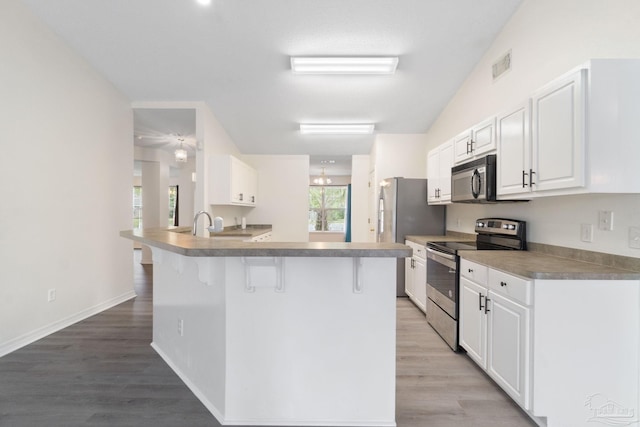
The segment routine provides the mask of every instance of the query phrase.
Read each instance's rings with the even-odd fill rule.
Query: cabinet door
[[[487,352],[487,372],[510,396],[526,409],[530,409],[529,373],[530,363],[529,357],[530,351],[530,309],[529,309],[490,291],[489,301],[488,325]]]
[[[439,194],[441,202],[447,202],[451,201],[451,169],[453,165],[454,157],[453,143],[451,141],[440,146],[439,155],[439,186],[440,190]]]
[[[243,183],[243,164],[237,159],[233,157],[230,157],[230,181],[231,203],[235,203],[239,204],[243,203],[243,195],[242,191]]]
[[[413,262],[413,258],[405,258],[405,291],[409,297],[413,299],[413,291],[414,275]]]
[[[527,193],[531,191],[529,184],[529,172],[531,161],[530,132],[530,99],[526,102],[507,112],[498,116],[497,121],[497,195]]]
[[[484,121],[473,127],[470,145],[470,151],[473,156],[483,154],[495,149],[496,148],[495,129],[495,117],[492,117]]]
[[[426,312],[426,263],[424,259],[414,258],[413,285],[413,293],[414,301],[419,308],[424,312]]]
[[[439,148],[435,148],[428,153],[427,160],[428,196],[427,200],[429,204],[437,204],[439,201],[438,195],[439,185],[439,175],[440,171],[439,164]]]
[[[258,180],[256,170],[247,165],[245,171],[246,175],[245,180],[246,188],[245,186],[246,196],[246,203],[253,206],[257,205]]]
[[[471,146],[471,132],[472,131],[468,130],[458,135],[453,139],[454,155],[454,163],[457,164],[461,163],[467,160],[472,157]]]
[[[585,92],[586,70],[581,70],[563,78],[556,80],[536,93],[532,96],[532,158],[531,175],[532,189],[536,191],[582,187],[585,181],[584,176]]]
[[[479,365],[486,370],[486,341],[487,335],[486,331],[487,325],[486,316],[484,312],[484,305],[486,302],[487,289],[461,276],[460,281],[460,298],[459,323],[459,344],[466,350],[468,355]]]

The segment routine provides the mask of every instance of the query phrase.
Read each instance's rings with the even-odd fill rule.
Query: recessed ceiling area
[[[160,149],[172,153],[181,145],[187,152],[189,157],[194,157],[196,149],[196,109],[143,109],[137,108],[133,110],[134,120],[134,145],[145,148]]]
[[[369,154],[375,135],[353,136],[342,138],[301,134],[298,123],[374,123],[377,133],[405,134],[426,132],[467,76],[522,0],[329,0],[317,1],[283,0],[256,1],[244,0],[215,0],[206,8],[194,1],[156,0],[115,1],[109,0],[22,0],[59,35],[133,102],[205,101],[242,153],[250,154],[289,154],[334,155]],[[291,72],[291,56],[398,56],[397,71],[391,75],[301,75]]]
[[[352,156],[336,156],[316,155],[314,156],[310,156],[310,163],[309,172],[310,176],[320,175],[323,167],[326,175],[331,176],[351,176],[352,172]]]

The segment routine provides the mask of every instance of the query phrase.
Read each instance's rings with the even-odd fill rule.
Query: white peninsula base
[[[153,347],[223,425],[395,426],[395,337],[396,331],[395,258],[307,257],[190,257],[154,247]]]

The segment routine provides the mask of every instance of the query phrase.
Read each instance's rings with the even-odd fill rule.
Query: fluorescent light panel
[[[374,130],[374,124],[300,124],[300,130],[302,134],[371,134]]]
[[[397,67],[398,61],[398,57],[291,57],[291,63],[292,71],[297,74],[394,74]]]

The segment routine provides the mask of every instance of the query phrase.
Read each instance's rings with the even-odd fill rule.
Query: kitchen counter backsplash
[[[528,250],[558,257],[607,266],[631,271],[640,272],[640,258],[617,255],[591,251],[531,242],[527,242]]]

